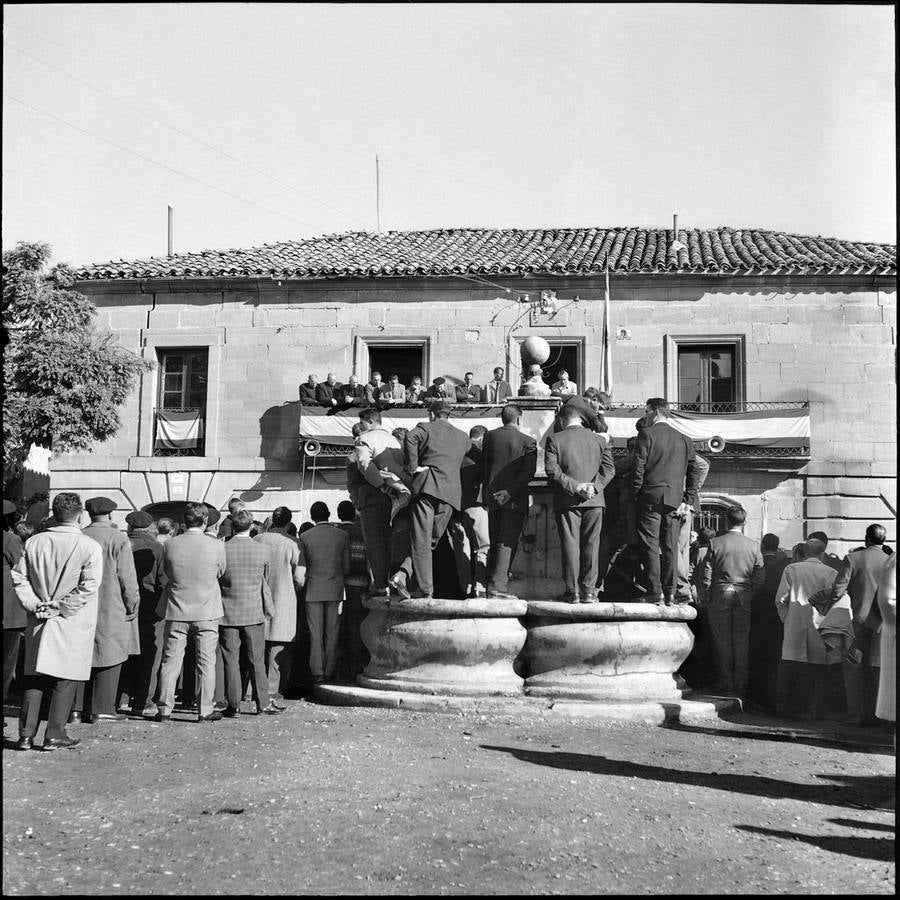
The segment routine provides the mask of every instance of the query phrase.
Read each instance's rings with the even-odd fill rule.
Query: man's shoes
[[[676,595],[673,601],[675,605],[687,605],[691,603],[693,598],[689,595]]]
[[[427,594],[421,591],[415,591],[410,597],[417,599],[430,600],[434,600],[434,595],[430,593]]]
[[[26,737],[24,736],[19,738],[16,744],[16,750],[23,751],[31,750],[33,747],[33,741],[32,737]]]
[[[222,717],[229,718],[233,718],[238,717],[240,713],[239,709],[234,707],[226,706],[224,709],[220,710]]]
[[[581,597],[580,602],[583,604],[591,604],[599,602],[596,591],[591,591],[586,593]]]
[[[285,709],[282,707],[277,707],[274,703],[270,703],[265,707],[260,709],[258,714],[275,715],[280,714]]]
[[[121,722],[127,720],[127,716],[119,713],[113,714],[99,713],[101,714],[94,714],[91,718],[93,723],[104,722]]]
[[[223,712],[214,709],[210,714],[206,715],[199,715],[197,721],[200,722],[209,722],[218,721],[223,718]]]
[[[286,706],[281,704],[275,700],[271,698],[269,705],[275,707],[278,711],[282,711],[286,710]]]
[[[566,593],[556,598],[556,602],[565,603],[576,604],[580,602],[580,598],[578,594],[572,593]]]
[[[515,595],[507,592],[491,590],[486,591],[486,599],[502,599],[515,600],[520,599]]]
[[[411,599],[411,594],[407,586],[406,578],[404,573],[398,572],[393,575],[389,580],[389,586],[391,590],[403,599]]]
[[[70,749],[80,744],[80,740],[66,736],[59,738],[45,738],[42,747],[43,751],[52,751],[58,749]]]
[[[171,721],[171,715],[162,713],[157,711],[152,720],[156,722],[166,723]]]
[[[80,711],[73,710],[71,711],[66,724],[82,724],[82,716]]]
[[[368,596],[369,599],[385,599],[389,598],[389,592],[387,587],[383,588],[375,588],[369,591]]]

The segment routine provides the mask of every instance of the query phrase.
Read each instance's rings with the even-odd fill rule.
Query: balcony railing
[[[205,409],[201,407],[181,407],[158,410],[154,413],[153,457],[201,457],[205,455]]]

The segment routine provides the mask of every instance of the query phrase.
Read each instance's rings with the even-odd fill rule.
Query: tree
[[[140,374],[154,365],[116,344],[114,334],[102,334],[94,327],[95,308],[91,300],[74,289],[74,273],[63,263],[48,269],[51,252],[49,244],[20,242],[13,250],[2,253],[3,296],[2,303],[4,357],[3,364],[3,411],[4,491],[21,476],[23,465],[32,443],[49,447],[55,452],[85,451],[115,435],[121,424],[118,410],[134,387]]]

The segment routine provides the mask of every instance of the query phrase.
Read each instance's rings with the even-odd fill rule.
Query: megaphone
[[[724,438],[718,435],[713,435],[706,443],[707,449],[713,453],[720,453],[725,447],[725,442]]]
[[[316,457],[321,451],[321,445],[316,439],[310,439],[305,442],[303,446],[303,452],[308,457]]]

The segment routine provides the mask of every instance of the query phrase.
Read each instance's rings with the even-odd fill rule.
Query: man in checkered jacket
[[[243,643],[250,665],[250,681],[258,712],[272,715],[281,712],[281,708],[270,703],[265,668],[265,619],[273,617],[274,607],[269,581],[270,576],[271,554],[269,548],[250,538],[250,529],[253,523],[252,513],[244,508],[233,513],[233,535],[225,544],[226,564],[225,573],[219,578],[224,614],[218,629],[223,658],[227,707],[223,712],[224,717],[236,717],[240,710],[241,694],[240,650]]]

